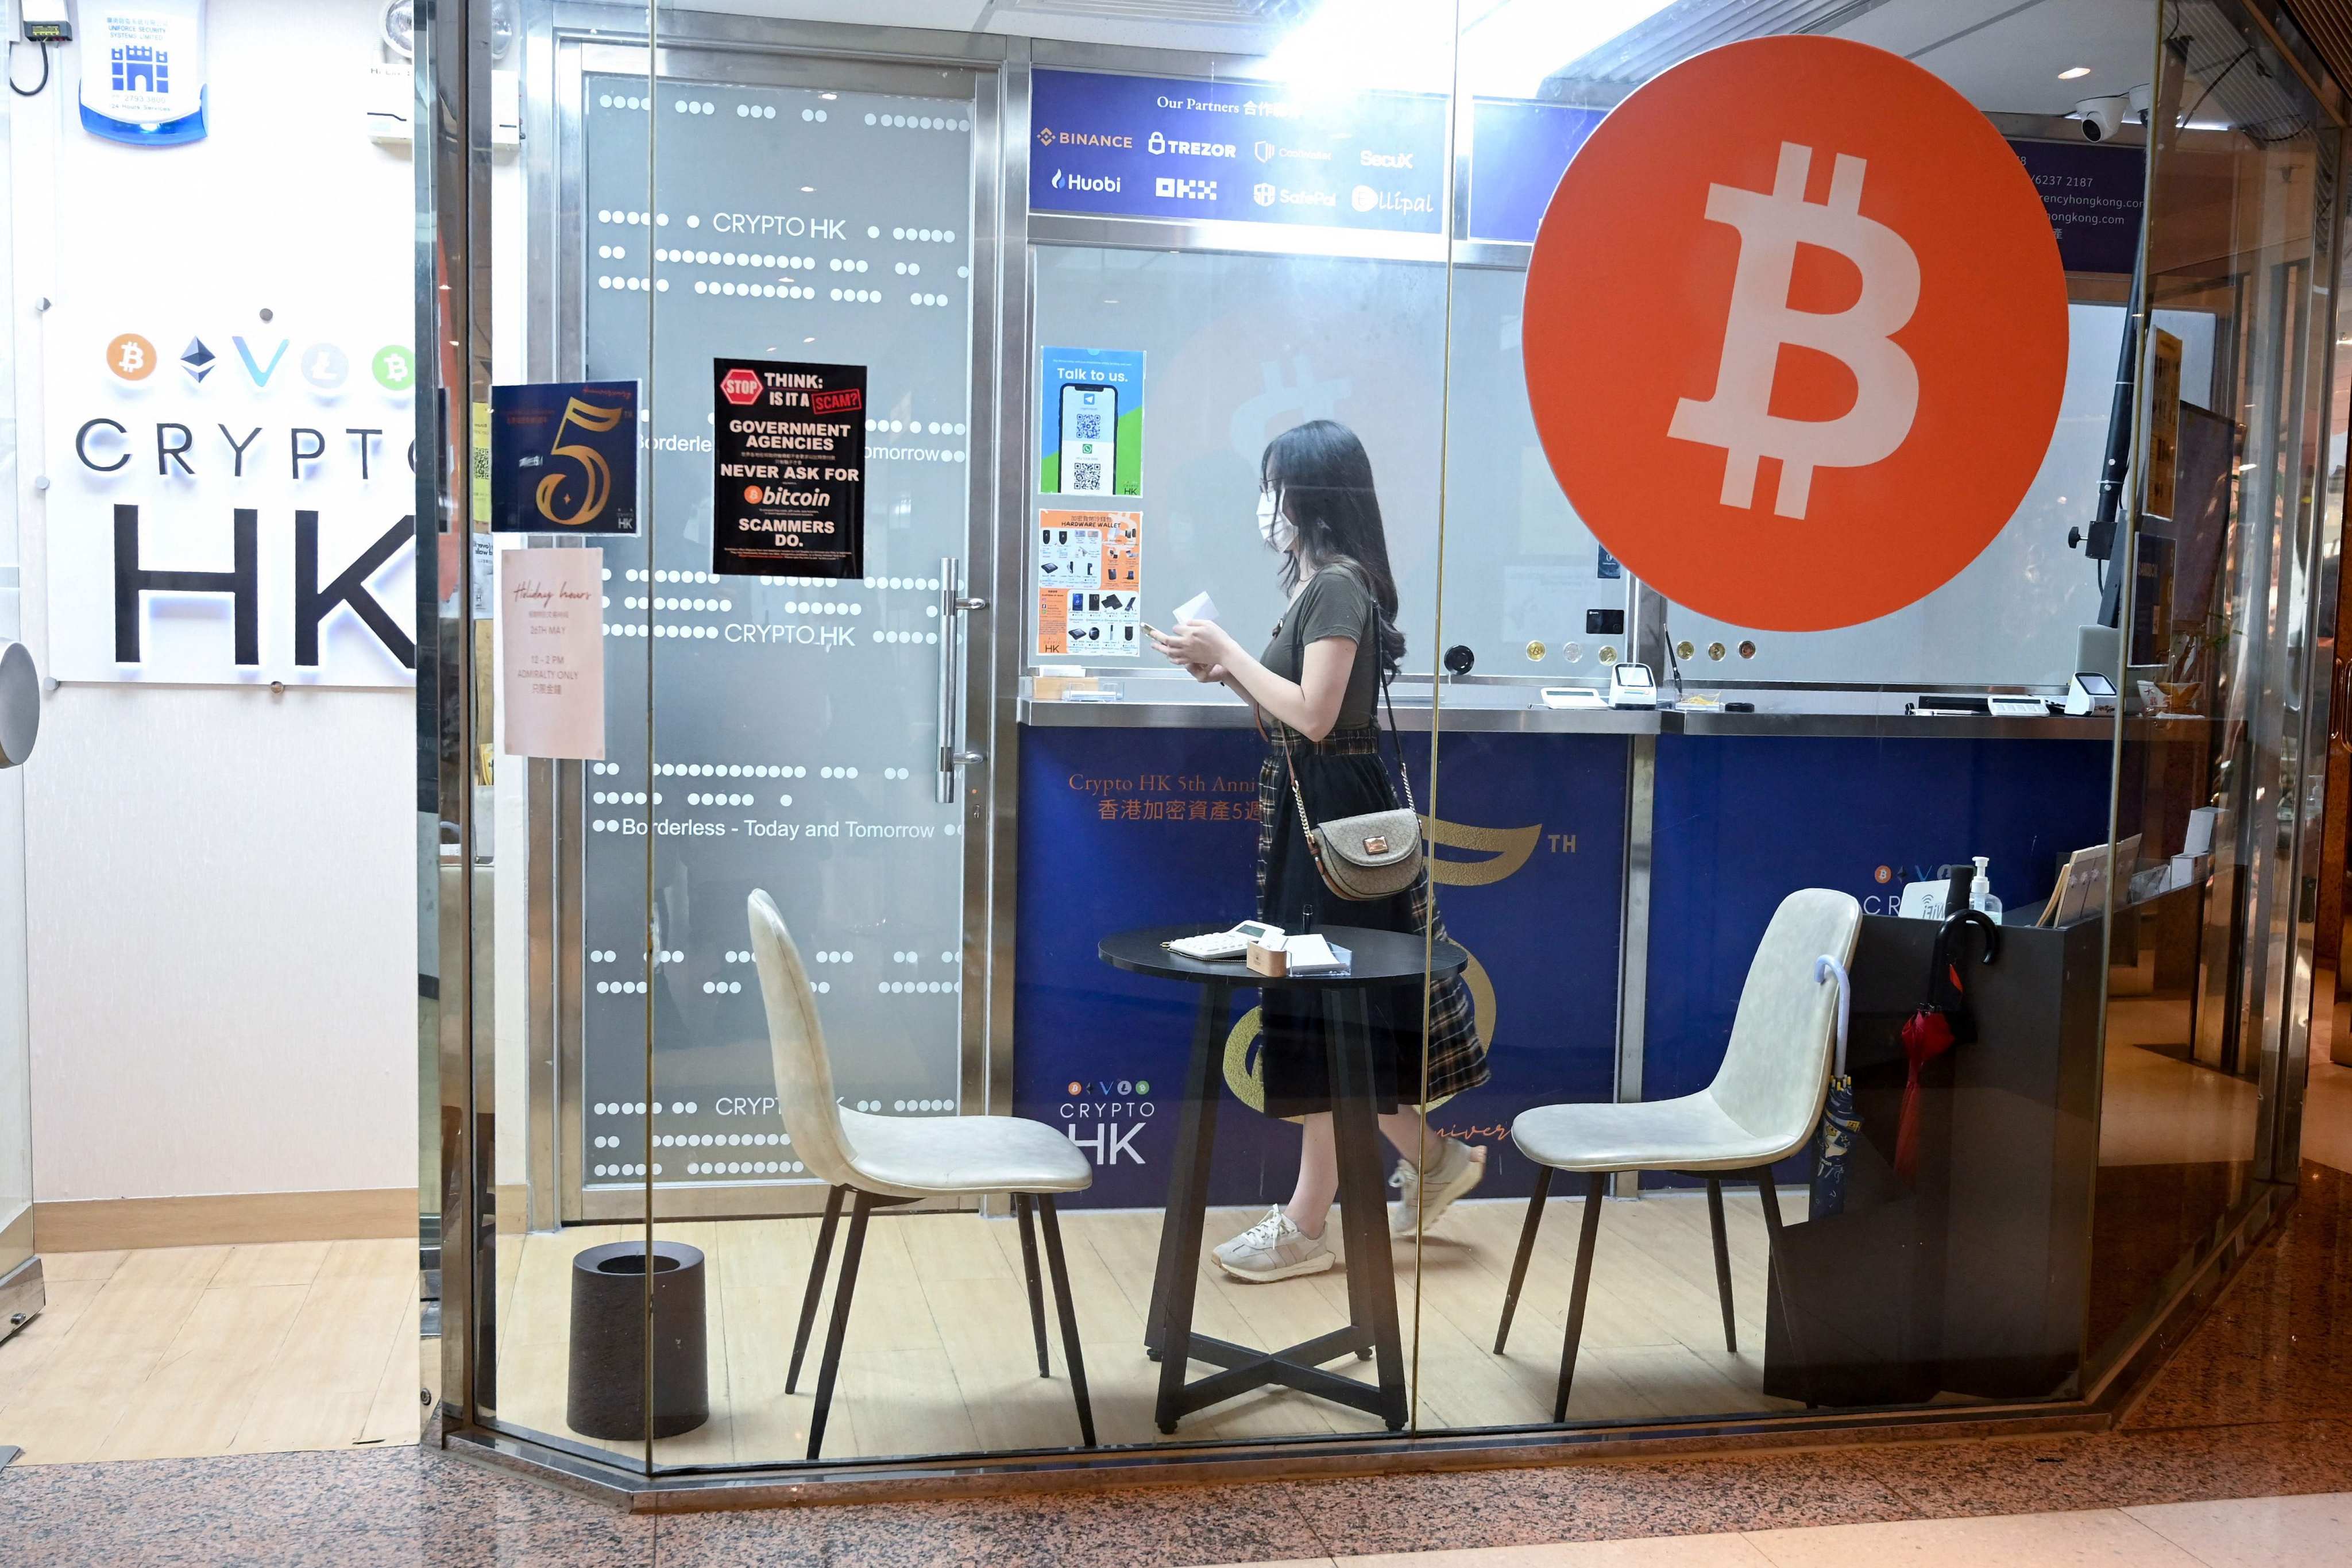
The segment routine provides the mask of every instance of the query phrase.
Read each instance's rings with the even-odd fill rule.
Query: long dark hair
[[[1303,557],[1319,571],[1336,568],[1352,571],[1370,593],[1380,609],[1377,658],[1382,675],[1393,677],[1401,668],[1406,640],[1396,624],[1399,604],[1369,456],[1354,432],[1335,421],[1320,419],[1299,425],[1276,437],[1265,447],[1261,461],[1261,485],[1279,495],[1282,510],[1297,532],[1297,548],[1286,555],[1280,575],[1286,595],[1297,588]]]

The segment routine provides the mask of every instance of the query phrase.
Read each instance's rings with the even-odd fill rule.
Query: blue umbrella
[[[1837,959],[1824,954],[1815,960],[1814,977],[1817,984],[1834,978],[1838,990],[1834,1065],[1820,1129],[1818,1159],[1809,1200],[1808,1217],[1818,1218],[1843,1213],[1845,1195],[1846,1158],[1859,1134],[1860,1121],[1853,1109],[1853,1089],[1846,1060],[1851,985],[1844,967]]]

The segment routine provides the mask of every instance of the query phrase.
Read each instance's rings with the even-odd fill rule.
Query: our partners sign
[[[349,345],[270,331],[235,333],[201,319],[82,338],[51,357],[47,405],[59,452],[47,495],[47,578],[53,674],[65,680],[218,685],[268,684],[373,687],[408,685],[414,677],[414,353],[404,343]]]

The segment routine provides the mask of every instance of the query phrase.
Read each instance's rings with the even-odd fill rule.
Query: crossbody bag
[[[1351,901],[1368,901],[1394,896],[1412,887],[1422,872],[1423,856],[1419,821],[1396,732],[1389,680],[1384,676],[1381,684],[1405,803],[1404,807],[1328,819],[1318,826],[1308,816],[1287,728],[1277,721],[1294,800],[1307,844],[1322,881],[1336,897]],[[1379,604],[1374,598],[1366,646],[1378,661]]]

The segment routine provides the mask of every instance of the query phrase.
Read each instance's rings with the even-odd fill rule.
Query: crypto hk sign
[[[2064,277],[2047,213],[2015,153],[1980,112],[1939,79],[1896,56],[1849,41],[1802,36],[1752,40],[1706,52],[1656,78],[1616,107],[1574,157],[1549,203],[1530,258],[1523,344],[1531,408],[1551,467],[1578,513],[1609,552],[1676,604],[1746,627],[1811,631],[1857,624],[1916,603],[1957,574],[2002,531],[2032,483],[2055,429],[2069,338]]]

